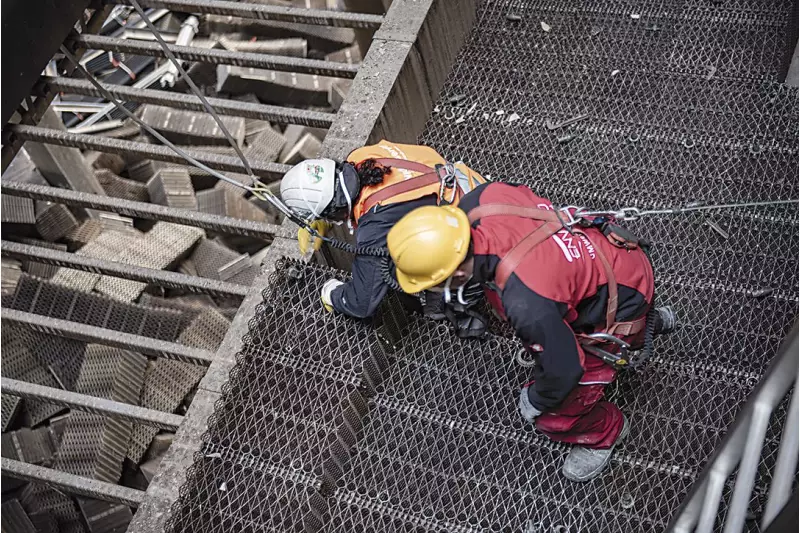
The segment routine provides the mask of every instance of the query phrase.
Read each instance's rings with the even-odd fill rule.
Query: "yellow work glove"
[[[298,232],[298,244],[301,254],[304,256],[314,251],[318,251],[323,243],[322,239],[314,238],[308,230],[304,228],[300,228]],[[317,231],[320,235],[325,236],[332,226],[333,225],[323,220],[316,220],[310,224],[310,227]]]
[[[321,299],[324,307],[326,311],[331,312],[334,310],[331,297],[333,291],[344,283],[340,281],[335,279],[329,279],[323,286],[321,292]]]

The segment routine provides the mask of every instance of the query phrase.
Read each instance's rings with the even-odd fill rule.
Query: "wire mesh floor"
[[[323,313],[317,297],[324,279],[342,274],[285,260],[276,270],[225,388],[167,529],[172,532],[275,531],[506,531],[549,532],[662,531],[796,319],[798,299],[798,218],[796,206],[651,218],[629,226],[653,242],[659,302],[675,306],[680,321],[677,333],[657,340],[655,357],[643,371],[623,374],[609,393],[631,420],[631,433],[603,475],[583,485],[565,481],[559,471],[568,448],[544,438],[521,420],[515,408],[518,389],[529,377],[511,361],[517,343],[500,324],[485,341],[458,341],[444,325],[404,316],[391,301],[370,324]],[[668,207],[695,201],[714,203],[798,197],[798,92],[776,82],[791,1],[709,2],[656,0],[647,2],[602,1],[580,6],[558,1],[483,1],[475,30],[452,71],[421,142],[498,180],[527,184],[555,202],[603,207]],[[746,525],[756,532],[787,403],[778,408],[769,432]],[[584,116],[573,124],[549,131],[544,124]]]

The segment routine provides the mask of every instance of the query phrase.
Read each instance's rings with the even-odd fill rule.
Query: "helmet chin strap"
[[[321,212],[318,212],[319,204],[318,201],[317,206],[313,207],[312,206],[305,194],[305,190],[302,184],[302,179],[298,184],[304,201],[309,210],[313,216],[313,219],[317,219],[321,218]],[[312,217],[308,217],[308,220],[312,220]]]
[[[344,177],[344,172],[340,171],[337,171],[339,182],[346,200],[347,202],[347,224],[349,231],[351,235],[355,232],[352,224],[352,200],[348,190],[347,189]]]
[[[451,285],[453,277],[453,274],[447,278],[445,283],[444,290],[444,295],[445,303],[451,303],[452,299]],[[462,305],[468,305],[468,302],[465,300],[463,295],[465,288],[472,277],[471,275],[463,284],[459,286],[456,296],[458,302]]]

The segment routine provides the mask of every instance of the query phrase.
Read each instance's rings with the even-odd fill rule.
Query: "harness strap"
[[[364,201],[364,212],[371,210],[374,206],[392,198],[412,191],[440,183],[440,178],[435,169],[418,162],[401,159],[381,158],[374,160],[380,165],[401,168],[423,174],[388,186],[368,196]]]
[[[495,273],[495,284],[502,290],[504,290],[506,283],[513,272],[519,265],[526,255],[538,245],[545,241],[562,228],[560,224],[552,222],[546,222],[526,236],[505,255],[497,266]]]
[[[435,169],[425,164],[410,160],[390,158],[378,158],[374,160],[379,164],[385,167],[396,167],[420,173],[430,173],[435,171]]]
[[[561,220],[556,212],[534,207],[528,207],[505,204],[489,204],[478,206],[467,213],[471,224],[486,216],[516,216],[545,222],[539,227],[530,233],[519,242],[502,258],[495,271],[495,283],[500,290],[504,290],[506,284],[510,276],[530,251],[563,228]],[[604,253],[592,240],[590,236],[581,230],[572,230],[587,239],[593,246],[607,279],[608,293],[605,332],[625,335],[622,330],[632,330],[639,326],[635,321],[627,323],[615,323],[618,304],[618,285],[611,265]]]
[[[484,217],[493,216],[515,216],[537,220],[545,222],[555,222],[561,224],[561,220],[556,212],[534,207],[527,207],[508,204],[488,204],[477,206],[468,213],[468,217],[471,224]]]
[[[618,285],[610,263],[605,255],[599,247],[593,243],[590,237],[585,233],[581,231],[575,231],[586,238],[592,244],[604,270],[607,279],[608,291],[608,295],[606,317],[606,331],[610,333],[615,323],[618,304]]]

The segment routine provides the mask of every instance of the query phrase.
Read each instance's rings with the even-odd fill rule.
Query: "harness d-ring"
[[[518,364],[523,367],[528,368],[532,367],[536,365],[536,360],[535,356],[527,357],[531,355],[525,347],[523,347],[518,350],[516,354],[515,359]]]

